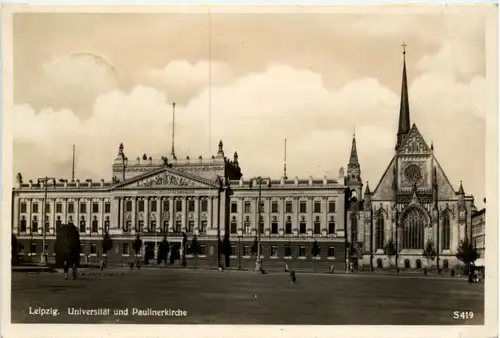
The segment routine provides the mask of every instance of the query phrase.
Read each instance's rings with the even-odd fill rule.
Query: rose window
[[[411,183],[418,183],[422,178],[422,173],[421,169],[418,165],[414,164],[411,164],[406,167],[404,171],[404,175],[407,180]]]

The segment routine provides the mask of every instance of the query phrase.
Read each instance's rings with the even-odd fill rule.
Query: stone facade
[[[200,264],[216,264],[217,236],[229,235],[234,259],[238,258],[243,266],[249,265],[249,249],[257,235],[257,224],[261,223],[261,243],[263,257],[284,266],[284,261],[308,262],[312,259],[311,248],[314,241],[318,243],[320,255],[313,260],[327,265],[334,264],[341,268],[344,263],[344,185],[333,179],[284,179],[272,179],[268,178],[244,180],[239,165],[237,152],[231,161],[224,156],[222,141],[220,142],[217,154],[210,159],[179,160],[174,156],[155,161],[145,155],[134,163],[130,163],[125,155],[124,146],[120,145],[112,167],[112,180],[107,182],[52,180],[45,187],[43,183],[23,182],[22,174],[18,174],[16,187],[13,192],[13,211],[12,230],[20,242],[20,253],[38,259],[42,251],[43,229],[42,225],[43,203],[47,201],[46,216],[46,249],[50,259],[53,255],[53,247],[58,226],[75,226],[79,230],[84,260],[98,261],[101,253],[103,235],[108,232],[113,242],[113,249],[108,252],[108,261],[117,261],[125,264],[134,253],[132,247],[135,239],[138,234],[144,243],[142,254],[156,252],[158,243],[166,236],[171,244],[182,242],[182,234],[186,233],[189,241],[196,235],[201,245]],[[260,213],[258,207],[259,199],[261,203]]]
[[[359,254],[357,258],[360,265],[379,267],[419,268],[436,266],[447,269],[459,263],[455,256],[460,241],[467,237],[471,238],[472,234],[471,218],[474,200],[472,196],[466,195],[461,182],[459,189],[455,190],[448,179],[434,154],[434,148],[425,141],[415,124],[410,127],[409,109],[406,79],[406,66],[404,66],[399,126],[394,156],[390,162],[376,187],[372,193],[367,184],[362,200],[359,193],[361,182],[361,172],[357,157],[354,139],[351,157],[352,178],[348,168],[346,185],[354,190],[355,197],[349,202],[348,221],[349,240],[353,243],[357,243]],[[428,261],[423,255],[423,251],[429,245],[436,250],[436,258]],[[386,255],[389,241],[393,244],[394,252],[391,256]]]
[[[476,246],[476,247],[481,259],[485,259],[485,229],[486,213],[486,209],[481,209],[481,210],[473,212],[472,217],[472,237]]]

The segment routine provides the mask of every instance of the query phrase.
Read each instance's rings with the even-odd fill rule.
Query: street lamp
[[[56,178],[52,177],[45,177],[43,178],[38,178],[38,184],[43,183],[44,185],[44,202],[42,206],[42,217],[43,231],[42,252],[41,261],[40,263],[44,265],[47,264],[47,255],[45,247],[46,247],[46,213],[48,186],[49,181],[52,181],[54,185],[56,182]]]
[[[255,180],[258,187],[258,215],[257,238],[257,255],[255,271],[261,271],[262,269],[261,253],[260,249],[261,247],[260,243],[261,237],[261,204],[262,186],[263,178],[259,176],[259,177],[255,178],[250,181],[250,188],[254,187],[253,186],[252,182]],[[271,179],[267,178],[268,181],[267,186],[269,189],[271,186]]]

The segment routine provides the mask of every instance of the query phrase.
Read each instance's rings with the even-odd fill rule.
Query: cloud
[[[25,101],[41,109],[48,107],[55,109],[70,109],[75,112],[79,118],[90,118],[92,102],[100,95],[116,89],[118,85],[118,81],[117,74],[111,64],[99,55],[88,52],[79,52],[65,55],[45,63],[41,67],[40,73],[35,78],[39,80],[32,82],[28,82],[30,87],[21,90],[28,93],[25,97]]]
[[[137,82],[157,88],[168,92],[172,99],[179,103],[186,103],[189,99],[198,94],[200,90],[207,87],[210,83],[214,85],[226,84],[230,82],[232,78],[230,70],[226,63],[214,61],[210,64],[207,60],[201,60],[194,63],[190,63],[184,60],[176,60],[168,63],[164,68],[158,69],[148,69],[139,71],[136,77]]]
[[[481,70],[484,63],[484,50],[478,49],[475,44],[464,41],[447,41],[442,46],[440,50],[435,54],[428,54],[422,57],[417,64],[417,70],[424,72],[436,72],[446,74],[453,74],[467,77],[476,74]]]
[[[245,177],[256,175],[282,176],[283,170],[284,137],[288,139],[288,176],[337,176],[339,167],[347,165],[352,139],[352,131],[355,124],[358,151],[364,181],[369,181],[373,190],[393,155],[399,109],[399,95],[372,78],[363,78],[350,82],[338,89],[326,88],[321,75],[308,70],[295,69],[287,65],[273,64],[263,72],[253,73],[229,80],[226,76],[209,90],[204,87],[192,98],[176,106],[176,152],[179,157],[207,157],[216,153],[218,140],[223,139],[226,156],[231,157],[234,150],[238,151]],[[169,90],[147,85],[138,85],[128,92],[116,89],[98,96],[93,105],[91,117],[82,120],[69,110],[44,109],[37,114],[28,104],[14,107],[15,141],[28,150],[15,152],[15,172],[22,171],[26,178],[48,174],[41,169],[52,169],[51,174],[67,176],[70,172],[71,144],[77,144],[77,172],[97,178],[111,179],[111,165],[120,142],[124,142],[126,154],[131,162],[143,153],[157,158],[169,154],[171,145],[172,102],[177,97]],[[479,113],[485,90],[484,78],[476,77],[467,84],[458,81],[450,68],[445,72],[434,72],[431,66],[431,71],[422,73],[412,81],[410,91],[412,122],[416,122],[430,144],[431,138],[436,146],[439,161],[456,187],[461,179],[480,200],[484,194],[484,138],[484,114]],[[182,77],[178,85],[193,88],[202,84],[196,74],[204,74],[203,66],[185,67],[187,63],[177,63],[179,70],[170,65],[164,76],[169,87],[174,85],[170,78]],[[61,163],[56,167],[49,168],[36,165],[44,161]],[[476,167],[467,169],[458,164],[476,163]],[[227,69],[222,63],[219,69]]]

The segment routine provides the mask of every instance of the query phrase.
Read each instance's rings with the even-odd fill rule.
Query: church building
[[[452,185],[434,154],[433,144],[428,144],[419,131],[415,123],[411,124],[405,56],[404,52],[401,98],[398,128],[393,156],[376,187],[371,192],[368,183],[361,197],[362,181],[355,140],[353,142],[345,183],[353,191],[346,201],[349,205],[348,218],[349,241],[353,248],[350,252],[351,260],[358,264],[371,267],[422,268],[432,266],[444,269],[460,264],[455,256],[460,243],[465,237],[472,238],[471,217],[474,205],[473,196],[465,194],[462,181],[456,191]],[[429,259],[423,255],[424,250],[430,253],[435,252],[435,257],[431,254]]]

